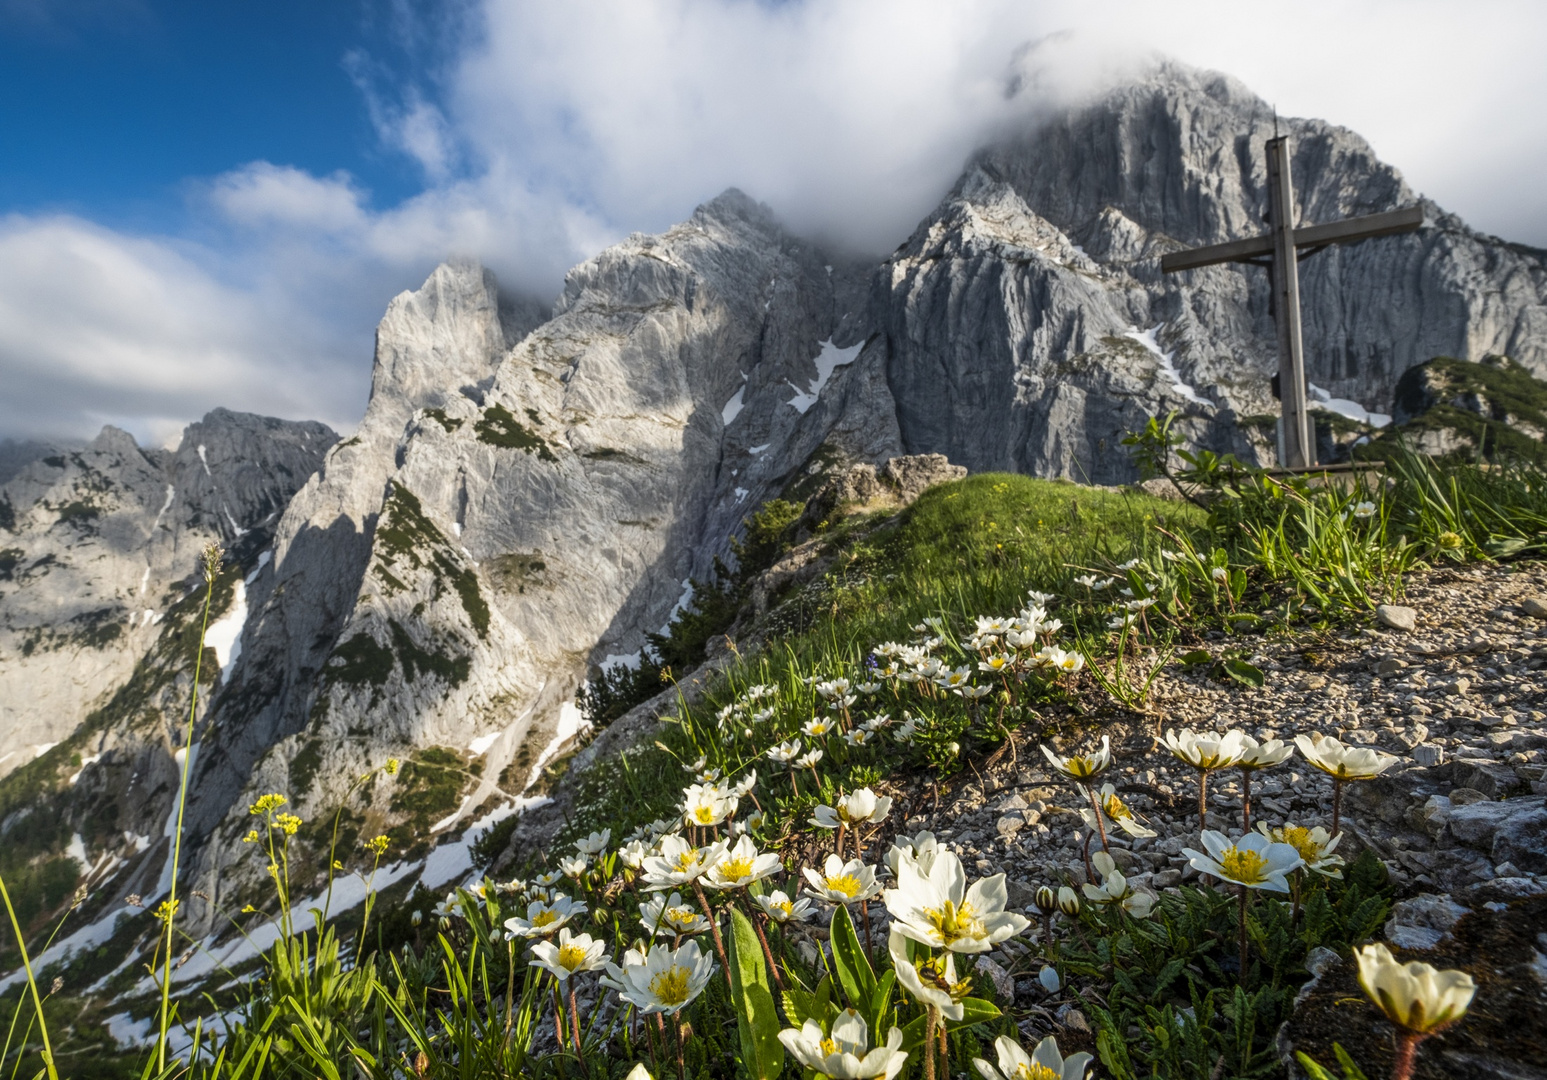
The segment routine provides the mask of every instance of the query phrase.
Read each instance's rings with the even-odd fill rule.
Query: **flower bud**
[[[1058,898],[1058,907],[1066,915],[1072,917],[1078,914],[1081,904],[1078,894],[1069,886],[1064,886],[1059,889]]]
[[[1051,886],[1042,886],[1037,889],[1034,902],[1039,911],[1046,915],[1058,910],[1057,894]]]

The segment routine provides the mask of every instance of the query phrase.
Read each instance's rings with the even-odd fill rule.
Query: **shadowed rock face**
[[[1272,428],[1240,421],[1277,412],[1267,386],[1277,358],[1264,271],[1226,266],[1162,277],[1162,252],[1259,233],[1267,195],[1261,143],[1272,134],[1271,110],[1232,79],[1164,64],[1138,83],[982,150],[936,210],[886,259],[840,258],[784,230],[769,211],[733,189],[659,236],[634,235],[573,269],[552,308],[501,296],[493,274],[467,261],[441,265],[419,290],[393,298],[378,330],[371,398],[358,431],[317,460],[229,451],[213,436],[193,435],[166,461],[106,432],[89,454],[114,456],[140,518],[152,519],[169,482],[187,499],[187,537],[166,564],[191,569],[192,552],[230,513],[243,530],[269,520],[271,555],[246,582],[241,652],[222,681],[198,755],[191,820],[195,885],[232,904],[262,869],[241,854],[247,804],[265,791],[284,792],[306,818],[333,808],[360,772],[435,747],[458,776],[448,802],[396,805],[385,783],[356,796],[368,830],[401,827],[399,850],[421,852],[499,796],[519,793],[590,663],[637,650],[683,600],[687,579],[707,577],[746,513],[816,472],[914,454],[943,454],[953,465],[1109,483],[1134,479],[1120,437],[1172,408],[1197,443],[1270,461]],[[1384,413],[1401,372],[1433,355],[1507,353],[1538,374],[1547,366],[1542,255],[1480,237],[1432,205],[1423,232],[1324,251],[1304,265],[1305,328],[1313,383]],[[1356,135],[1317,121],[1288,121],[1304,223],[1410,205],[1416,198]],[[51,466],[33,461],[4,490],[37,505]],[[158,526],[142,524],[112,542],[140,552]],[[293,469],[294,498],[272,474]]]

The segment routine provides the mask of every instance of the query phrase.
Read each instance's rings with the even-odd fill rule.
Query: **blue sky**
[[[0,0],[0,437],[88,437],[108,422],[160,444],[215,405],[352,426],[365,406],[373,329],[388,300],[453,254],[481,257],[509,287],[551,298],[568,267],[634,230],[659,231],[733,183],[770,204],[791,224],[863,250],[889,251],[946,190],[970,151],[1006,124],[1028,121],[1005,104],[1002,86],[1016,46],[1072,29],[1048,62],[1040,98],[1014,106],[1035,111],[1076,100],[1159,52],[1236,75],[1287,115],[1320,116],[1358,131],[1419,190],[1488,232],[1547,247],[1547,69],[1547,5],[1519,0],[1300,0],[1244,6],[1232,0],[401,0]]]

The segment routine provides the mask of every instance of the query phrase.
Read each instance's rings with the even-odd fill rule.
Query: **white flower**
[[[1098,576],[1093,574],[1087,574],[1074,578],[1075,583],[1092,589],[1096,587],[1099,580]]]
[[[847,709],[855,703],[857,699],[856,695],[852,694],[847,694],[830,700],[828,707],[831,710]]]
[[[1040,606],[1044,606],[1051,603],[1055,598],[1055,594],[1043,593],[1031,588],[1027,594],[1028,599],[1033,603]]]
[[[1213,580],[1220,583],[1224,583],[1228,582],[1229,576],[1229,570],[1225,567],[1217,566],[1210,569],[1210,575]]]
[[[1165,549],[1161,549],[1159,553],[1162,559],[1169,562],[1174,562],[1178,561],[1183,557],[1179,553]]]
[[[909,1054],[901,1049],[903,1034],[900,1028],[891,1028],[885,1046],[869,1049],[868,1024],[855,1010],[845,1009],[834,1019],[830,1037],[826,1036],[817,1020],[808,1019],[800,1029],[789,1028],[779,1032],[778,1037],[789,1053],[805,1067],[834,1080],[890,1080],[900,1071]]]
[[[1164,740],[1167,747],[1175,757],[1196,769],[1206,771],[1228,767],[1237,764],[1245,750],[1244,733],[1238,729],[1232,729],[1222,735],[1198,734],[1188,728],[1179,733],[1168,729]]]
[[[684,770],[689,773],[695,774],[704,770],[707,765],[707,756],[701,755],[694,763],[683,766]]]
[[[871,696],[878,692],[882,687],[882,683],[873,681],[859,684],[855,687],[856,691],[866,696]]]
[[[714,964],[711,957],[701,951],[695,939],[690,939],[674,951],[663,945],[653,945],[641,963],[626,964],[622,969],[609,965],[608,972],[621,984],[620,997],[625,1001],[636,1006],[641,1013],[677,1013],[700,994],[714,972]]]
[[[735,845],[722,853],[703,877],[704,883],[708,887],[721,890],[745,887],[778,871],[782,865],[779,856],[774,853],[759,854],[751,837],[743,835],[737,841]]]
[[[1089,883],[1083,885],[1083,892],[1087,899],[1094,903],[1103,905],[1117,903],[1136,918],[1147,918],[1155,902],[1149,894],[1133,890],[1116,866],[1115,861],[1108,852],[1102,851],[1092,856],[1092,865],[1102,880],[1100,887]]]
[[[1156,604],[1157,600],[1152,597],[1141,597],[1126,602],[1124,606],[1129,612],[1141,612]]]
[[[606,946],[604,942],[595,940],[588,934],[571,935],[571,931],[566,927],[559,932],[558,944],[548,941],[540,941],[532,946],[532,953],[535,958],[529,962],[529,966],[540,966],[553,973],[561,983],[573,975],[602,968],[606,965]]]
[[[815,691],[824,698],[839,698],[848,694],[850,687],[850,681],[844,678],[837,678],[829,681],[816,683],[814,687]]]
[[[1470,975],[1460,970],[1440,970],[1420,962],[1399,963],[1384,944],[1374,944],[1356,950],[1359,984],[1379,1008],[1395,1023],[1411,1031],[1428,1034],[1454,1022],[1466,1012],[1477,988]]]
[[[938,1006],[946,1020],[962,1020],[964,1009],[960,999],[966,995],[971,983],[963,984],[956,974],[953,953],[946,951],[938,957],[931,956],[927,950],[917,965],[908,958],[908,939],[894,927],[889,934],[888,948],[899,983],[921,1004]]]
[[[844,735],[844,740],[849,746],[862,747],[868,745],[874,741],[874,736],[871,731],[863,727],[858,727]]]
[[[644,878],[650,890],[659,890],[690,883],[706,872],[725,850],[725,841],[719,841],[702,848],[696,848],[680,836],[670,835],[662,838],[660,854],[646,858],[644,865]]]
[[[588,908],[585,902],[572,900],[566,895],[561,893],[553,896],[550,902],[534,901],[528,905],[526,917],[514,916],[507,919],[504,924],[511,937],[540,937],[556,932],[571,919],[587,912]]]
[[[862,726],[865,730],[873,733],[878,732],[890,726],[892,721],[888,714],[880,714],[865,721]]]
[[[815,765],[821,761],[824,755],[824,751],[820,749],[813,749],[805,754],[794,762],[794,767],[801,769],[814,769]]]
[[[534,880],[535,884],[540,887],[547,888],[559,883],[564,878],[562,872],[556,870],[547,872],[537,876]]]
[[[810,823],[824,829],[835,829],[841,824],[880,823],[888,815],[893,801],[889,796],[878,796],[867,786],[837,800],[836,807],[820,805],[815,808],[815,814]]]
[[[808,896],[835,904],[845,904],[870,899],[880,891],[874,869],[857,859],[850,860],[846,863],[834,853],[826,858],[822,874],[808,867],[802,870],[811,887],[805,891]]]
[[[1342,857],[1333,853],[1343,835],[1331,836],[1324,827],[1318,826],[1311,829],[1293,825],[1271,828],[1260,821],[1256,826],[1258,831],[1274,842],[1287,844],[1294,848],[1304,862],[1307,869],[1327,877],[1341,878]]]
[[[1129,629],[1135,625],[1135,620],[1131,614],[1127,614],[1110,619],[1107,624],[1109,629],[1119,631]]]
[[[452,891],[447,894],[443,901],[435,906],[432,910],[432,914],[437,918],[460,917],[466,917],[459,903],[456,891]]]
[[[641,1061],[633,1067],[625,1077],[624,1080],[654,1080],[654,1078]]]
[[[909,715],[892,735],[898,743],[911,743],[916,735],[919,727],[918,721]]]
[[[1090,755],[1071,755],[1067,757],[1057,755],[1044,744],[1041,749],[1047,759],[1057,771],[1066,777],[1080,784],[1088,784],[1111,767],[1113,760],[1110,747],[1110,737],[1103,735],[1101,749]]]
[[[571,857],[564,857],[559,859],[558,864],[559,870],[567,877],[578,879],[584,875],[589,865],[588,859],[582,855]]]
[[[983,952],[1025,929],[1030,924],[1023,916],[1004,911],[1007,898],[1004,873],[978,880],[968,887],[960,860],[950,850],[939,851],[927,873],[912,856],[899,859],[897,888],[884,891],[885,904],[900,932],[924,945],[968,953]]]
[[[1137,557],[1119,565],[1116,568],[1125,572],[1135,569],[1142,564],[1142,559]]]
[[[633,840],[619,849],[619,857],[625,867],[636,870],[641,868],[651,849],[640,840]]]
[[[813,717],[803,725],[802,732],[810,738],[823,738],[830,734],[836,727],[835,721],[824,717]]]
[[[1366,747],[1349,747],[1336,738],[1316,734],[1311,736],[1297,735],[1295,741],[1302,754],[1312,766],[1340,780],[1354,780],[1371,779],[1392,766],[1398,759],[1393,755]]]
[[[590,856],[596,856],[606,849],[611,839],[611,829],[605,829],[600,832],[593,832],[585,838],[575,841],[574,847],[581,855]]]
[[[1038,973],[1038,982],[1048,994],[1057,993],[1062,987],[1062,982],[1055,967],[1044,965]]]
[[[1007,654],[997,653],[988,655],[985,659],[979,661],[977,668],[981,671],[998,674],[1009,670],[1013,664],[1013,657]]]
[[[758,780],[756,770],[752,769],[735,784],[730,789],[730,793],[738,799],[748,797],[755,787]]]
[[[775,696],[777,692],[775,686],[764,684],[759,684],[751,687],[747,690],[745,696],[748,701],[756,701],[766,697],[771,697]]]
[[[1259,741],[1253,737],[1242,733],[1242,753],[1235,766],[1242,769],[1257,770],[1274,766],[1281,763],[1293,754],[1293,747],[1278,739]]]
[[[1137,838],[1146,838],[1155,837],[1157,833],[1139,824],[1132,811],[1116,793],[1114,786],[1109,783],[1103,785],[1099,793],[1099,799],[1103,812],[1127,834]]]
[[[967,685],[954,689],[953,693],[968,700],[978,700],[994,692],[993,687],[985,686],[975,686]]]
[[[1061,886],[1058,892],[1057,903],[1059,910],[1067,916],[1072,917],[1078,914],[1081,904],[1078,894],[1069,886]]]
[[[1084,1052],[1074,1054],[1065,1059],[1059,1051],[1054,1036],[1046,1036],[1029,1056],[1014,1040],[1006,1036],[999,1036],[994,1043],[998,1062],[998,1069],[983,1059],[974,1059],[974,1065],[984,1080],[1083,1080],[1093,1059],[1091,1054]]]
[[[776,890],[770,894],[753,896],[755,903],[773,921],[782,924],[792,922],[803,922],[815,914],[816,909],[810,899],[802,898],[792,901],[786,893],[781,890]]]
[[[971,672],[970,668],[964,666],[956,669],[948,669],[940,674],[935,681],[943,688],[950,689],[967,684],[970,680]]]
[[[1207,829],[1200,836],[1207,853],[1184,847],[1181,853],[1188,857],[1190,866],[1202,873],[1230,883],[1267,891],[1289,893],[1287,874],[1303,866],[1304,861],[1293,846],[1286,843],[1276,843],[1260,833],[1247,833],[1234,844],[1222,833]]]
[[[1357,503],[1353,510],[1353,516],[1357,519],[1368,519],[1374,516],[1376,512],[1376,505],[1370,501],[1362,501]]]
[[[789,765],[799,756],[802,750],[802,745],[799,739],[792,739],[782,743],[778,744],[767,751],[767,756],[776,763]]]
[[[898,875],[901,860],[905,857],[912,857],[924,872],[928,873],[937,854],[944,849],[940,847],[933,833],[926,830],[919,833],[911,839],[905,836],[898,836],[884,857],[885,864],[894,878]]]
[[[694,784],[685,790],[683,805],[683,820],[686,825],[711,826],[717,825],[733,815],[739,800],[724,788],[714,784]]]
[[[701,932],[710,928],[710,922],[698,908],[685,904],[680,893],[674,890],[668,897],[658,894],[640,906],[640,923],[651,936],[666,935],[687,935]]]

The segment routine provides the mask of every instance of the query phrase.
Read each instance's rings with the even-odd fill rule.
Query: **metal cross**
[[[1422,225],[1424,214],[1419,206],[1313,226],[1295,227],[1287,135],[1266,141],[1266,151],[1269,185],[1269,233],[1257,237],[1166,254],[1161,261],[1162,272],[1172,273],[1227,262],[1251,263],[1270,267],[1279,355],[1278,383],[1282,409],[1280,466],[1303,469],[1315,465],[1315,443],[1307,405],[1299,295],[1298,262],[1333,244],[1414,231]]]

